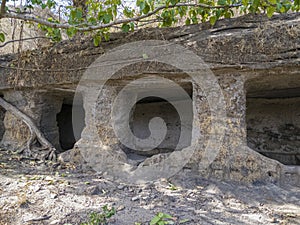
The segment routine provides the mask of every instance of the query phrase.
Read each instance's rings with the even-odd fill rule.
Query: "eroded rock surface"
[[[130,159],[127,152],[123,149],[113,129],[110,116],[115,98],[123,87],[133,80],[150,74],[172,79],[179,83],[191,83],[191,95],[193,103],[193,128],[192,135],[201,133],[200,137],[191,142],[197,144],[197,149],[186,166],[200,176],[249,183],[268,181],[274,183],[283,182],[288,167],[273,159],[277,159],[287,164],[298,164],[298,143],[299,119],[297,102],[293,103],[289,113],[294,119],[283,116],[286,102],[270,100],[277,104],[272,112],[268,113],[268,107],[260,103],[252,103],[258,98],[298,98],[297,94],[300,88],[299,59],[300,13],[275,16],[271,19],[258,15],[220,21],[213,27],[207,24],[176,28],[142,30],[124,37],[123,33],[112,34],[110,41],[101,43],[100,47],[94,47],[91,40],[80,43],[63,42],[46,48],[25,52],[20,55],[6,55],[0,57],[0,90],[6,100],[9,101],[31,117],[59,152],[72,147],[76,134],[70,130],[70,112],[66,108],[72,104],[76,88],[85,71],[98,57],[109,55],[110,50],[123,44],[138,41],[145,41],[141,48],[147,46],[147,40],[167,40],[171,43],[183,46],[202,58],[211,69],[224,98],[225,119],[219,124],[225,135],[217,130],[211,130],[211,125],[215,122],[220,122],[211,112],[211,105],[203,88],[177,68],[161,63],[141,62],[120,68],[105,85],[99,98],[93,93],[89,93],[90,84],[97,85],[104,81],[101,76],[97,82],[86,83],[81,93],[84,115],[80,122],[81,127],[77,144],[84,159],[97,171],[110,170],[118,170],[121,165],[135,168],[154,164],[164,159],[165,154],[174,152],[169,142],[165,141],[158,152],[148,154],[144,165],[140,160]],[[7,112],[4,119],[5,131],[1,145],[14,150],[22,147],[28,138],[28,129],[24,124]],[[215,159],[209,166],[203,169],[200,162],[209,159],[204,155],[211,133],[216,140],[222,139],[222,144]],[[171,122],[169,137],[173,138],[177,119],[171,114]],[[293,156],[282,155],[278,157],[273,155],[277,148],[285,152],[293,152]],[[146,137],[147,131],[139,125],[134,128],[141,136]],[[273,153],[263,153],[271,158],[262,156],[249,147],[259,151],[272,150]],[[16,70],[18,56],[21,60],[20,69]],[[256,125],[251,117],[261,116]],[[137,125],[141,119],[132,117],[133,122]],[[247,106],[249,106],[250,115],[247,126]],[[157,51],[165,54],[163,44]],[[118,117],[122,118],[124,112],[120,110]],[[103,160],[107,162],[107,167],[102,167]],[[92,106],[96,103],[96,114]],[[295,184],[299,184],[297,179],[293,179]],[[139,58],[148,58],[140,54]],[[147,112],[154,109],[149,106]],[[258,144],[263,148],[255,148]],[[250,141],[254,137],[254,142]]]

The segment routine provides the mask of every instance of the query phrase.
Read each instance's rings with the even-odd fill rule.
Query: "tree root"
[[[55,161],[56,159],[56,150],[54,146],[48,141],[40,130],[35,124],[31,118],[14,106],[2,98],[0,96],[0,106],[4,108],[7,112],[8,111],[18,118],[22,120],[28,127],[30,131],[30,137],[27,142],[26,147],[25,147],[16,152],[20,154],[25,151],[31,156],[38,159],[43,160],[51,160]],[[34,141],[38,141],[38,143],[42,146],[38,148],[32,148],[33,144],[36,142]]]

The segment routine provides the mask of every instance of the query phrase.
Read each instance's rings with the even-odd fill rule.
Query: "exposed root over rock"
[[[22,120],[28,127],[30,131],[30,137],[27,142],[26,146],[25,146],[16,152],[22,154],[25,150],[25,152],[32,157],[42,160],[56,160],[56,150],[54,146],[46,139],[44,135],[40,130],[35,124],[31,118],[14,106],[2,98],[0,96],[0,106],[4,108],[7,112],[8,111],[18,118]],[[41,146],[42,147],[33,147],[33,144],[37,141]]]

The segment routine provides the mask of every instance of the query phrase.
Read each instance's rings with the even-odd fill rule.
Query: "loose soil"
[[[63,166],[55,163],[44,163],[14,155],[2,150],[0,154],[0,225],[9,224],[53,224],[78,224],[89,221],[89,215],[93,212],[101,212],[103,206],[114,207],[117,213],[108,220],[108,224],[117,225],[133,225],[137,222],[146,225],[159,212],[167,213],[173,216],[174,224],[196,225],[217,224],[300,224],[300,188],[286,185],[266,184],[259,183],[247,185],[205,179],[193,176],[188,172],[183,172],[168,180],[164,179],[141,185],[137,185],[118,183],[100,173],[85,169],[78,165],[67,164]]]

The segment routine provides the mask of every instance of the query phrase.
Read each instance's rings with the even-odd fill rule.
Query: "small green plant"
[[[110,208],[106,205],[102,207],[103,212],[102,213],[92,212],[89,216],[89,221],[84,223],[81,223],[81,225],[106,225],[108,223],[107,219],[111,218],[116,212],[114,207]]]
[[[177,187],[173,184],[169,182],[169,186],[168,189],[174,191],[178,190],[178,187]]]
[[[174,224],[174,219],[171,215],[160,212],[156,214],[150,222],[150,225],[161,225]]]

